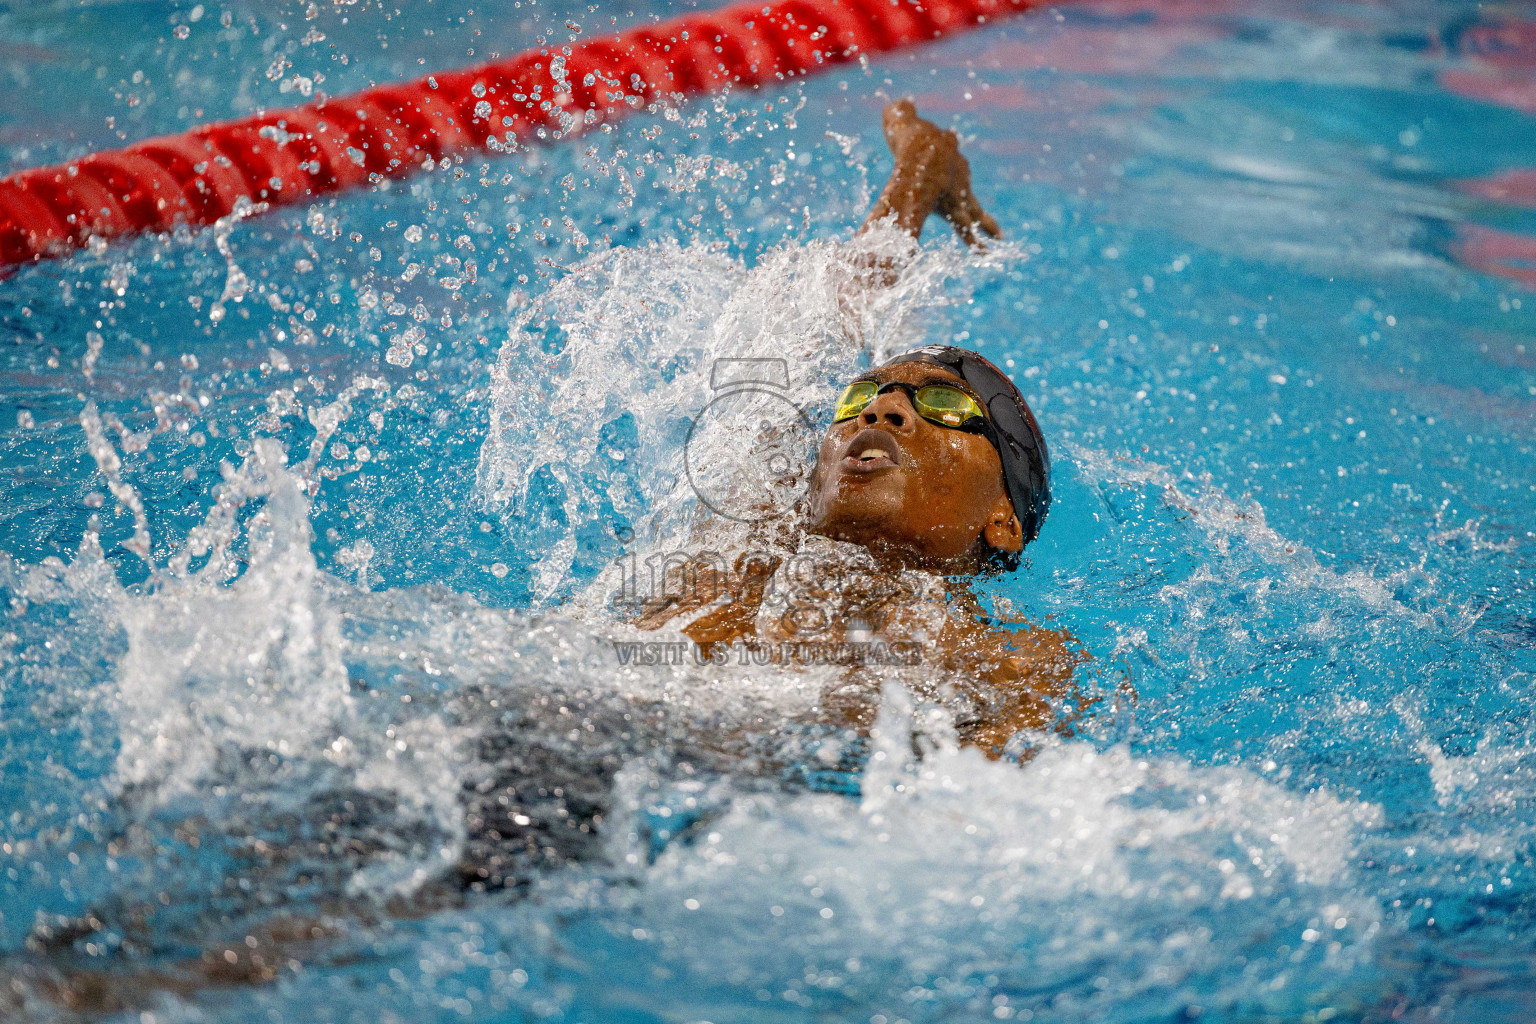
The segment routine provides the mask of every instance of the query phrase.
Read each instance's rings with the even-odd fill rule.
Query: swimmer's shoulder
[[[1025,624],[993,628],[992,632],[999,651],[1018,665],[1020,670],[1040,679],[1068,679],[1082,665],[1094,659],[1078,638],[1066,628],[1044,624]]]
[[[1093,659],[1073,633],[1063,628],[1035,623],[1011,623],[1005,626],[977,623],[956,629],[950,636],[948,646],[952,658],[965,663],[977,677],[998,686],[1030,689],[1042,695],[1058,695],[1066,692],[1077,667]]]
[[[701,647],[732,643],[753,636],[756,618],[769,582],[781,563],[780,557],[759,552],[742,552],[728,565],[718,554],[680,561],[667,566],[660,594],[640,604],[629,621],[638,628],[649,631],[678,623],[682,632]]]

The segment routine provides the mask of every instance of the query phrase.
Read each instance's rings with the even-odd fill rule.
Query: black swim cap
[[[904,353],[886,361],[880,368],[913,362],[937,365],[957,374],[981,399],[994,429],[989,435],[999,451],[1006,488],[1027,544],[1037,536],[1050,504],[1049,458],[1044,438],[1024,397],[1006,374],[978,353],[953,346],[932,345]],[[1007,570],[1014,570],[1020,561],[1018,553],[994,552],[994,561]]]

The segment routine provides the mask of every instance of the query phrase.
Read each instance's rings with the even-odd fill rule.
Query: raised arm
[[[919,116],[911,100],[901,99],[889,103],[883,111],[883,131],[895,161],[895,169],[862,226],[861,233],[894,213],[897,225],[917,238],[929,214],[935,212],[948,219],[962,239],[972,245],[982,244],[981,234],[1000,239],[1002,233],[996,221],[982,208],[972,192],[969,163],[960,152],[956,133],[942,129]]]

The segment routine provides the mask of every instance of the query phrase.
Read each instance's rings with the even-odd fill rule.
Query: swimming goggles
[[[896,389],[905,392],[917,413],[924,419],[944,427],[978,433],[987,433],[989,425],[982,407],[972,395],[958,388],[942,384],[914,385],[897,380],[880,386],[878,382],[865,380],[852,382],[842,393],[835,406],[834,422],[841,422],[857,416],[880,394]]]

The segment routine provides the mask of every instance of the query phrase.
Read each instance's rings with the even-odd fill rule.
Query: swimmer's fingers
[[[938,200],[937,209],[954,227],[957,232],[968,244],[978,246],[983,244],[978,232],[999,240],[1003,235],[996,220],[981,205],[971,190],[969,164],[957,151],[954,158],[950,189]]]
[[[984,233],[994,239],[1001,239],[1003,234],[999,225],[995,219],[983,209],[973,195],[967,193],[967,200],[974,209],[975,214],[974,221]]]
[[[961,143],[955,139],[955,160],[951,168],[951,183],[949,189],[956,199],[954,205],[959,219],[955,225],[966,224],[961,236],[973,246],[980,246],[983,241],[974,234],[976,228],[992,238],[1001,238],[1003,231],[993,216],[982,207],[982,201],[976,199],[971,189],[971,162],[961,155],[957,145]]]
[[[977,234],[977,230],[994,239],[1002,239],[1002,233],[1000,227],[994,218],[982,208],[979,202],[968,189],[956,202],[957,215],[950,218],[956,229],[969,244],[978,246],[982,244],[982,240]]]

